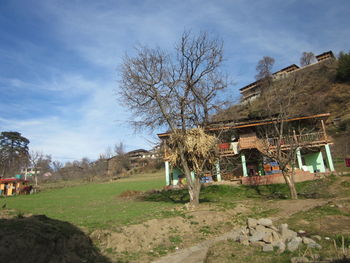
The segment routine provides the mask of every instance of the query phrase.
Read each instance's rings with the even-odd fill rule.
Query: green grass
[[[44,214],[51,218],[67,221],[79,226],[86,227],[90,229],[103,228],[125,224],[137,223],[149,218],[160,217],[166,216],[164,210],[175,205],[171,203],[163,203],[147,201],[125,200],[117,197],[124,191],[129,190],[143,191],[160,188],[164,185],[164,179],[159,172],[156,176],[147,176],[122,180],[110,183],[89,184],[65,188],[48,190],[34,195],[18,196],[0,199],[0,206],[6,203],[8,209],[13,209],[19,213]]]

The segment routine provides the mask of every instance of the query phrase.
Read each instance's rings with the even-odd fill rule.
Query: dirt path
[[[232,238],[239,233],[238,228],[222,235],[209,240],[204,241],[192,247],[180,250],[174,253],[170,254],[155,261],[152,263],[166,263],[170,262],[175,263],[180,263],[184,262],[189,263],[201,263],[205,260],[208,249],[217,242],[224,241],[228,239]],[[318,206],[326,204],[333,199],[307,199],[305,200],[289,200],[273,201],[265,202],[264,206],[271,209],[278,207],[279,211],[276,215],[269,217],[274,221],[276,221],[290,216],[298,212],[302,211],[306,211]]]
[[[206,256],[208,248],[218,242],[227,240],[231,238],[233,238],[238,235],[240,229],[236,229],[234,230],[212,239],[204,241],[196,245],[189,248],[183,249],[174,253],[161,258],[155,261],[152,262],[155,263],[170,263],[168,262],[177,263],[185,262],[188,263],[192,263],[203,262]]]

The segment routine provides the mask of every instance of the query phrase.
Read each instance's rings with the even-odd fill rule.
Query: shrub
[[[348,53],[340,52],[339,56],[338,61],[337,75],[336,76],[338,81],[345,82],[346,82],[350,81],[350,52]]]

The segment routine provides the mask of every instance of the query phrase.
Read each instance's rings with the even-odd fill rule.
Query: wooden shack
[[[4,179],[0,179],[0,196],[10,196],[20,194],[26,191],[23,190],[27,189],[28,185],[28,181],[26,180],[14,178],[6,178]]]

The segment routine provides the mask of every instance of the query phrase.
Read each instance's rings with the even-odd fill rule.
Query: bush
[[[339,56],[338,61],[337,75],[336,76],[338,81],[342,82],[346,82],[350,81],[350,52],[348,53],[340,52]]]

